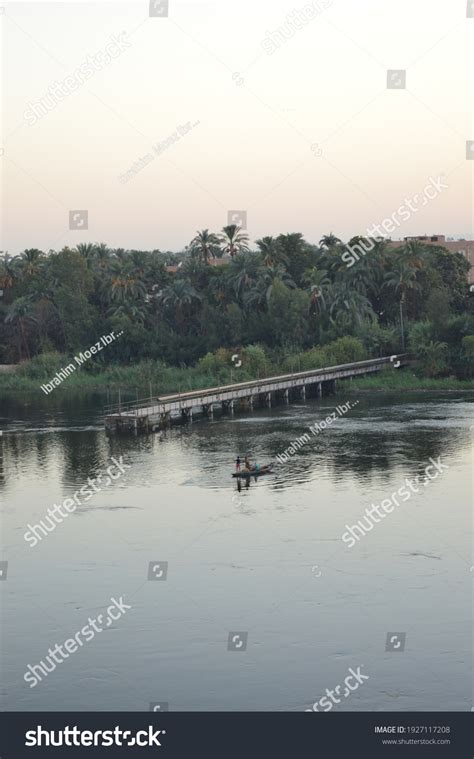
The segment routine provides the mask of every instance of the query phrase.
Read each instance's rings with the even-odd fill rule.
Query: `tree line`
[[[190,366],[199,361],[209,364],[225,351],[257,348],[276,365],[310,352],[314,359],[332,360],[331,346],[339,345],[338,358],[382,356],[406,349],[418,353],[426,376],[456,375],[459,379],[473,376],[474,322],[472,299],[467,280],[469,264],[461,254],[452,254],[442,247],[411,240],[396,247],[384,239],[351,238],[350,247],[363,243],[372,250],[349,269],[341,258],[347,246],[332,233],[322,237],[317,244],[306,241],[300,232],[261,237],[252,247],[247,234],[236,225],[228,225],[218,234],[202,229],[180,253],[109,248],[106,244],[83,243],[57,251],[28,249],[15,256],[0,254],[0,364],[15,363],[41,356],[77,353],[111,330],[124,335],[96,360],[129,365],[145,359],[159,360],[171,366]],[[177,267],[175,272],[166,271],[171,263]],[[228,263],[217,267],[215,259]]]

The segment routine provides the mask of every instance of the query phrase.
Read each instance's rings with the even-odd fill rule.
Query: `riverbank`
[[[257,373],[236,368],[222,368],[217,372],[204,372],[201,367],[170,367],[160,362],[144,361],[132,366],[108,366],[95,371],[80,370],[69,376],[58,387],[52,388],[54,393],[64,393],[81,391],[107,390],[113,392],[123,391],[137,393],[141,397],[194,390],[213,386],[258,379]],[[462,381],[453,377],[431,378],[419,376],[410,368],[396,370],[390,367],[376,374],[341,381],[339,386],[349,392],[401,390],[420,391],[474,391],[474,381]],[[0,373],[0,391],[11,391],[47,395],[40,387],[51,379],[51,367],[32,366],[33,362],[20,367],[13,373]],[[286,372],[282,367],[267,367],[266,377]]]
[[[373,374],[342,381],[341,385],[346,391],[351,392],[405,390],[413,392],[442,391],[474,391],[474,380],[459,380],[454,377],[429,378],[415,374],[412,369],[408,368],[397,370],[389,369]]]
[[[47,371],[26,364],[13,373],[0,374],[0,392],[12,390],[18,392],[39,393],[43,396],[81,390],[87,391],[102,390],[118,391],[120,389],[126,391],[138,391],[141,396],[152,394],[183,392],[213,385],[217,380],[211,374],[200,372],[193,368],[168,367],[159,362],[145,361],[132,366],[107,366],[94,371],[79,370],[66,377],[58,387],[54,387],[51,393],[44,392],[40,387],[50,381],[55,371],[60,371],[60,367]],[[221,379],[220,384],[231,383],[230,371]]]

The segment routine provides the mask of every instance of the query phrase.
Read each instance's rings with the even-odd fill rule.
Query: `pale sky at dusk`
[[[315,17],[308,21],[300,12],[292,17],[299,26],[277,47],[263,42],[292,14],[310,3],[271,1],[169,2],[168,17],[149,17],[149,2],[35,3],[6,2],[0,20],[3,40],[2,197],[2,249],[14,253],[33,246],[46,250],[89,241],[104,241],[112,247],[181,250],[199,229],[221,230],[231,209],[246,210],[251,241],[266,234],[300,231],[313,243],[330,230],[345,240],[392,215],[406,199],[422,193],[431,178],[441,177],[448,187],[405,220],[393,238],[414,234],[472,235],[472,160],[467,160],[468,140],[474,140],[472,121],[472,52],[474,27],[466,0],[319,0]],[[69,211],[88,210],[88,229],[69,230]],[[395,88],[387,88],[387,70],[406,70],[406,88],[400,88],[400,74],[391,78]],[[191,127],[159,150],[152,150],[189,122]],[[42,115],[39,105],[51,87],[58,94],[49,96],[50,109]],[[148,154],[141,170],[122,181],[129,170]],[[105,48],[115,56],[104,64]]]

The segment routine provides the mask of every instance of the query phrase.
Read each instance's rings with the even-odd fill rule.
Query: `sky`
[[[199,229],[218,231],[230,221],[243,222],[252,241],[262,236],[299,231],[312,243],[331,231],[346,241],[390,217],[396,221],[392,239],[423,233],[472,237],[474,132],[472,123],[474,0],[291,0],[188,2],[159,0],[127,2],[36,2],[5,2],[0,8],[2,42],[1,199],[1,249],[14,255],[26,248],[57,249],[83,242],[104,242],[113,247],[181,251]],[[402,214],[397,209],[411,199],[411,212]],[[439,190],[426,196],[423,189],[430,184]]]

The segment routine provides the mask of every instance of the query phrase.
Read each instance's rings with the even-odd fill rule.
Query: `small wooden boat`
[[[231,476],[235,478],[255,477],[265,474],[271,474],[273,470],[273,462],[266,465],[260,466],[257,471],[254,467],[249,470],[243,469],[238,472],[234,472]]]

